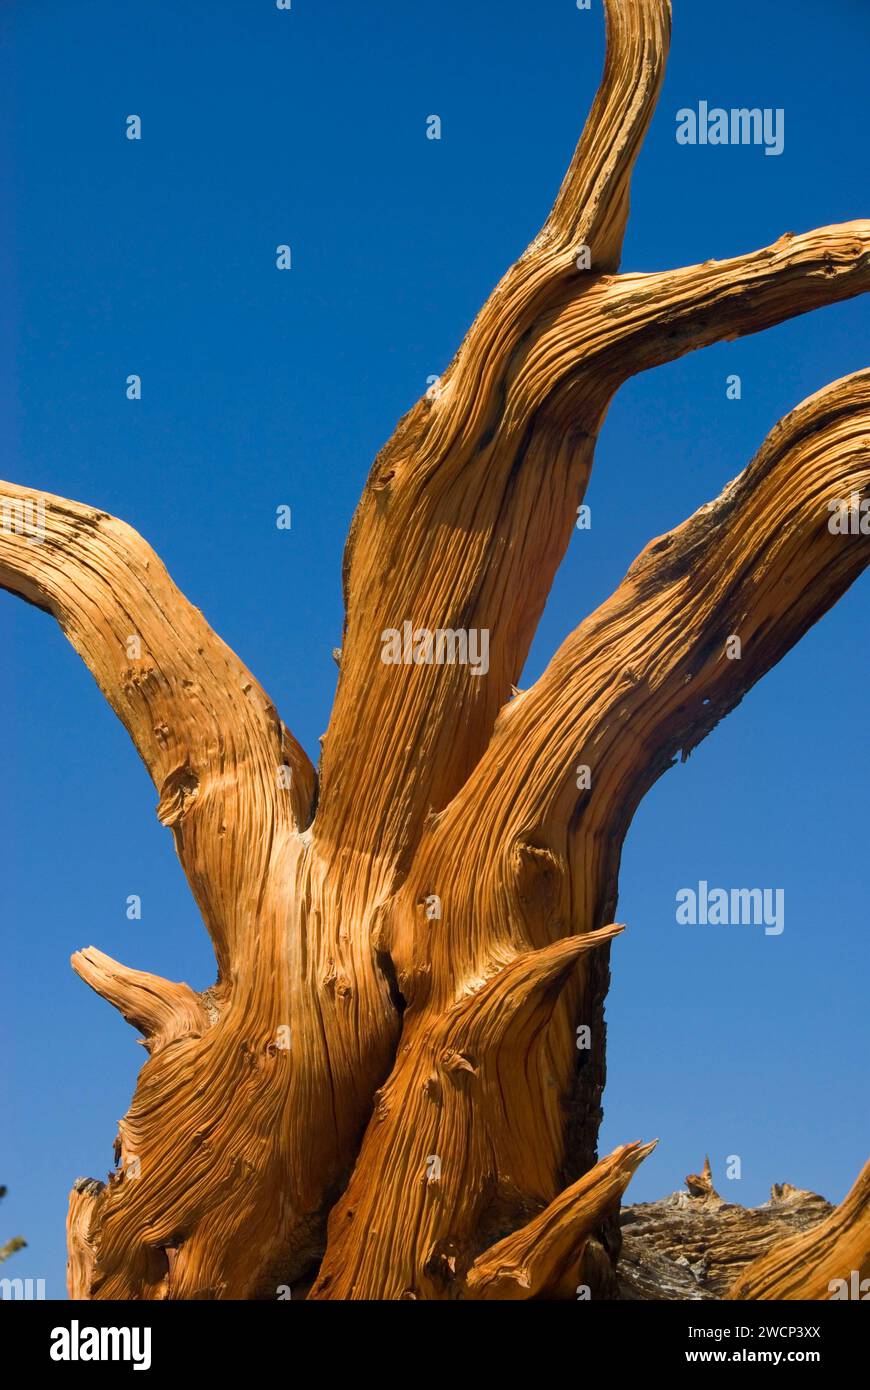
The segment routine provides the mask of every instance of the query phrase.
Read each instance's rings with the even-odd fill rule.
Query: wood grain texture
[[[73,1298],[270,1298],[285,1284],[316,1299],[562,1297],[593,1265],[602,1278],[619,1195],[649,1146],[633,1144],[596,1163],[605,1063],[604,1017],[621,845],[639,799],[676,758],[687,754],[844,591],[870,560],[868,537],[831,533],[829,503],[870,489],[870,372],[828,385],[777,425],[752,464],[713,502],[643,551],[611,598],[567,637],[531,690],[515,690],[591,472],[595,442],[613,394],[628,377],[693,350],[861,293],[870,286],[870,223],[858,221],[794,235],[746,255],[652,274],[618,273],[633,168],[662,83],[670,29],[668,0],[606,0],[607,54],[602,84],[550,216],[486,301],[439,384],[405,416],[375,461],[348,535],[344,564],[345,622],[338,687],[317,773],[259,684],[173,584],[157,556],[132,529],[99,509],[3,483],[4,517],[44,506],[43,538],[6,523],[0,531],[0,585],[54,615],[126,727],[157,788],[158,804],[215,950],[216,984],[203,993],[118,964],[93,946],[75,953],[73,968],[143,1034],[148,1055],[116,1143],[117,1168],[106,1184],[80,1179],[69,1198],[69,1286]],[[409,621],[416,629],[487,632],[487,671],[461,663],[384,664],[381,637]],[[741,659],[728,659],[727,637],[740,637]],[[591,769],[591,786],[578,788],[577,765]]]
[[[541,1297],[576,1296],[575,1288],[582,1275],[586,1243],[608,1213],[618,1208],[623,1193],[637,1167],[656,1145],[625,1144],[563,1192],[533,1220],[486,1250],[471,1266],[466,1279],[469,1296],[479,1300],[515,1300]]]
[[[746,1268],[730,1288],[727,1297],[733,1300],[829,1300],[835,1297],[866,1298],[870,1292],[870,1165],[869,1161],[842,1203],[810,1229],[774,1246]],[[849,1292],[837,1292],[838,1283]]]
[[[780,1250],[791,1238],[821,1227],[834,1208],[817,1194],[784,1183],[772,1185],[770,1199],[759,1207],[745,1207],[722,1196],[713,1188],[708,1169],[705,1174],[685,1177],[686,1188],[657,1201],[626,1206],[620,1212],[621,1243],[616,1268],[618,1297],[625,1300],[660,1301],[707,1301],[724,1299],[744,1272],[769,1252]],[[808,1267],[803,1273],[806,1288],[814,1273]]]

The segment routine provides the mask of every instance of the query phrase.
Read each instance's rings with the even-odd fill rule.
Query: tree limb
[[[614,4],[608,8],[608,55],[604,81],[550,221],[485,303],[437,390],[408,413],[375,463],[352,526],[345,557],[346,618],[339,685],[323,753],[319,829],[330,840],[376,856],[388,895],[410,862],[427,813],[447,806],[484,753],[499,709],[516,684],[588,482],[598,433],[613,393],[628,376],[715,341],[761,330],[799,313],[861,293],[870,287],[870,222],[858,221],[793,236],[747,255],[656,274],[611,275],[623,227],[630,169],[658,90],[667,42],[667,7],[655,0]],[[382,665],[381,634],[407,622],[416,630],[458,629],[489,634],[489,670],[475,677],[462,665]],[[591,238],[592,269],[578,269],[575,237]],[[353,815],[344,792],[354,787]]]
[[[867,492],[868,373],[829,388],[776,429],[754,464],[716,502],[643,553],[616,594],[565,643],[533,689],[509,702],[588,481],[596,437],[613,393],[626,376],[720,337],[748,332],[868,287],[867,223],[810,233],[742,258],[653,275],[617,275],[631,171],[661,83],[670,26],[666,0],[606,0],[608,54],[601,88],[549,220],[483,306],[438,387],[407,414],[375,463],[348,537],[344,577],[346,619],[338,691],[324,746],[317,816],[314,771],[256,682],[177,590],[141,538],[103,513],[24,489],[1,490],[0,583],[54,614],[129,731],[160,792],[159,806],[214,941],[221,981],[214,1014],[187,989],[117,965],[91,949],[75,958],[80,973],[145,1031],[152,1049],[121,1127],[122,1174],[74,1186],[69,1209],[71,1294],[131,1298],[274,1297],[276,1282],[303,1278],[321,1253],[324,1216],[359,1153],[348,1187],[330,1218],[329,1245],[311,1297],[460,1297],[472,1284],[562,1293],[593,1219],[604,1220],[609,1180],[570,1185],[594,1160],[604,1057],[603,1011],[621,842],[638,799],[681,749],[687,752],[838,596],[867,561],[867,538],[827,531],[830,493]],[[410,622],[414,629],[487,633],[487,665],[384,662],[381,636]],[[46,503],[43,537],[4,524],[8,510]],[[727,637],[740,636],[740,660],[727,661]],[[578,763],[593,777],[578,798]]]
[[[636,1168],[654,1148],[657,1141],[646,1144],[634,1143],[621,1146],[563,1192],[529,1223],[492,1246],[474,1261],[466,1278],[467,1295],[477,1300],[512,1300],[551,1296],[558,1290],[576,1283],[586,1242],[609,1212],[616,1208]]]
[[[440,384],[409,412],[375,462],[348,537],[344,563],[345,619],[340,680],[323,751],[318,821],[320,836],[377,858],[388,890],[410,855],[429,807],[449,802],[487,744],[496,713],[519,675],[552,578],[569,539],[578,490],[591,465],[591,435],[607,405],[599,399],[593,428],[543,423],[532,432],[529,413],[506,408],[511,376],[520,368],[537,328],[569,278],[574,293],[585,281],[574,265],[575,240],[592,240],[595,275],[616,265],[627,215],[629,176],[660,87],[671,27],[668,0],[606,0],[607,52],[601,87],[550,217],[519,261],[509,270],[481,310]],[[424,629],[487,629],[493,643],[488,674],[474,679],[463,667],[398,669],[380,664],[380,633],[407,620]],[[352,786],[354,813],[349,815],[345,789]]]
[[[669,0],[604,0],[607,33],[605,71],[579,143],[542,234],[546,244],[557,242],[575,249],[582,243],[594,249],[594,267],[600,272],[614,271],[618,267],[629,208],[629,185],[632,169],[653,113],[663,79],[670,37],[671,17]]]
[[[209,1026],[208,1015],[198,995],[186,984],[173,982],[157,976],[122,965],[93,946],[73,954],[71,961],[74,970],[91,988],[119,1010],[125,1019],[144,1034],[146,1047],[151,1055],[174,1039],[184,1036],[201,1034]]]
[[[221,977],[225,977],[247,921],[244,903],[254,903],[268,868],[271,841],[308,823],[314,792],[314,771],[302,748],[289,734],[259,684],[174,585],[156,554],[130,527],[98,509],[0,481],[3,521],[0,531],[0,585],[52,614],[93,675],[101,690],[129,733],[160,794],[158,817],[172,829],[178,853],[213,941]],[[256,839],[244,833],[253,823],[259,827]]]
[[[870,488],[870,370],[838,380],[801,404],[775,427],[752,464],[715,500],[667,535],[649,543],[612,597],[565,641],[537,682],[503,708],[490,746],[471,778],[428,836],[436,857],[451,842],[463,857],[470,880],[485,867],[468,865],[468,845],[479,842],[491,858],[496,836],[507,858],[524,838],[557,856],[570,854],[581,833],[585,848],[573,897],[573,922],[595,925],[601,880],[592,865],[622,833],[641,795],[682,750],[687,754],[835,601],[870,562],[870,535],[860,532],[858,506]],[[480,923],[480,941],[489,952],[501,928]],[[588,767],[592,784],[578,795],[577,766]],[[729,637],[739,637],[740,655],[731,659],[725,647]],[[423,883],[429,854],[425,838],[418,859]],[[393,936],[393,950],[404,969],[400,938]],[[854,534],[840,534],[831,526],[854,525]],[[472,934],[467,969],[477,957]],[[834,511],[838,502],[850,508],[847,514]]]
[[[647,275],[622,274],[613,286],[605,314],[613,320],[613,334],[619,339],[624,377],[663,364],[691,350],[763,330],[792,317],[865,293],[870,287],[870,222],[865,219],[816,229],[797,235],[788,232],[771,245],[737,257]],[[587,347],[586,339],[578,335],[582,349]]]
[[[716,501],[643,552],[613,596],[566,640],[536,684],[503,707],[489,747],[457,797],[426,827],[406,880],[381,914],[377,944],[393,961],[409,1021],[447,1009],[466,982],[484,976],[506,952],[540,947],[560,934],[592,931],[613,916],[621,845],[639,800],[682,749],[684,757],[847,588],[870,560],[870,536],[832,533],[830,503],[864,496],[870,488],[870,371],[836,382],[806,402],[776,427],[752,464]],[[560,1000],[549,1030],[554,1088],[531,1082],[534,1113],[564,1122],[559,1097],[572,1087],[568,1148],[581,1172],[591,1165],[604,1076],[603,1002],[609,978],[606,948],[582,961]],[[590,1052],[579,1072],[571,1038],[577,1023],[589,1027]],[[741,657],[730,660],[725,643],[733,635],[741,642]],[[441,918],[432,923],[426,907],[437,894]]]
[[[315,851],[307,834],[314,801],[315,771],[252,676],[172,583],[156,555],[132,529],[98,510],[28,489],[0,483],[0,585],[54,615],[126,727],[160,793],[158,816],[173,832],[178,854],[214,944],[220,977],[205,1006],[186,987],[127,969],[92,949],[75,957],[78,972],[146,1034],[151,1055],[141,1070],[132,1104],[120,1127],[123,1151],[136,1157],[135,1176],[76,1188],[69,1203],[70,1291],[74,1297],[147,1298],[274,1294],[276,1269],[286,1276],[305,1268],[319,1248],[325,1213],[362,1131],[374,1088],[384,1077],[398,1028],[396,1011],[362,925],[352,938],[346,924],[365,919],[367,864]]]

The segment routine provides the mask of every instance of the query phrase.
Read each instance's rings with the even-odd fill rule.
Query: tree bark
[[[612,395],[627,377],[694,349],[863,292],[870,284],[870,223],[855,222],[792,236],[746,256],[653,274],[618,274],[632,170],[662,83],[670,25],[667,0],[606,0],[607,56],[603,81],[549,220],[485,303],[439,387],[408,412],[375,462],[348,536],[344,567],[345,623],[339,683],[317,773],[257,682],[173,585],[156,555],[134,531],[100,510],[2,483],[9,505],[45,505],[43,543],[6,526],[0,534],[0,584],[54,615],[130,733],[159,793],[159,807],[215,948],[217,983],[203,993],[118,964],[91,946],[72,957],[75,970],[142,1032],[149,1054],[118,1138],[118,1165],[107,1185],[80,1179],[69,1199],[70,1294],[78,1298],[266,1298],[287,1284],[315,1298],[572,1298],[577,1283],[612,1292],[619,1196],[650,1146],[632,1143],[596,1164],[604,1059],[604,1015],[621,845],[639,799],[682,751],[683,758],[837,599],[870,560],[870,538],[831,532],[829,502],[869,492],[870,371],[834,382],[776,426],[754,461],[717,499],[642,552],[613,596],[566,639],[531,690],[514,691],[591,471],[594,445]],[[409,622],[418,629],[489,632],[488,672],[476,675],[466,663],[384,664],[381,634]],[[747,1275],[745,1288],[797,1287],[793,1251]],[[867,1200],[851,1204],[827,1247],[841,1254],[866,1230]],[[577,1027],[590,1028],[591,1052],[575,1047]],[[579,764],[591,769],[591,786],[577,790]],[[728,659],[728,637],[740,637],[741,659]]]
[[[708,1161],[702,1174],[686,1177],[686,1189],[659,1201],[624,1207],[620,1215],[621,1245],[616,1269],[618,1297],[629,1300],[827,1299],[833,1296],[831,1282],[842,1276],[848,1285],[851,1271],[866,1272],[870,1256],[866,1218],[868,1169],[838,1209],[819,1196],[786,1183],[772,1185],[770,1200],[758,1208],[746,1208],[723,1199],[713,1188]]]

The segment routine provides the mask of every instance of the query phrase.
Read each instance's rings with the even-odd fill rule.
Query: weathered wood
[[[769,1202],[752,1209],[724,1200],[713,1188],[708,1163],[702,1175],[686,1177],[686,1189],[659,1201],[624,1207],[620,1213],[621,1249],[616,1269],[619,1298],[633,1300],[823,1300],[865,1297],[870,1293],[870,1163],[866,1166],[843,1202],[836,1208],[819,1195],[785,1183],[772,1185]],[[860,1283],[868,1280],[862,1294]]]
[[[746,1268],[728,1291],[728,1298],[739,1300],[825,1300],[845,1298],[870,1299],[870,1165],[868,1161],[843,1203],[828,1212],[823,1220],[767,1251]]]
[[[860,293],[870,286],[870,224],[858,221],[793,236],[734,259],[650,274],[618,274],[632,171],[661,86],[671,23],[668,0],[605,0],[609,39],[603,82],[550,217],[486,302],[438,387],[411,410],[376,460],[349,533],[344,565],[345,619],[337,693],[317,773],[259,685],[178,590],[143,539],[102,510],[1,483],[9,507],[44,506],[45,533],[38,544],[11,525],[0,530],[0,585],[53,614],[128,730],[159,792],[158,817],[168,828],[214,946],[218,980],[205,994],[117,964],[92,946],[73,957],[78,973],[142,1032],[149,1054],[118,1136],[118,1168],[106,1185],[81,1179],[69,1200],[70,1293],[77,1298],[261,1298],[287,1283],[315,1297],[560,1297],[583,1275],[614,1292],[607,1246],[617,1198],[645,1147],[631,1144],[595,1166],[604,1066],[604,1010],[621,844],[640,797],[682,750],[684,756],[830,606],[868,562],[868,537],[830,532],[828,501],[870,488],[870,373],[857,373],[813,396],[777,426],[753,463],[719,498],[641,554],[612,598],[567,638],[531,690],[514,692],[588,480],[598,431],[615,390],[631,375],[700,347]],[[404,627],[488,634],[486,670],[461,662],[384,663],[381,634]],[[742,659],[726,659],[727,635],[740,635]],[[589,1027],[592,1050],[579,1055],[574,1031]],[[576,765],[591,768],[592,785],[578,791]],[[765,1266],[757,1287],[775,1286]]]
[[[736,1279],[761,1256],[782,1249],[782,1243],[795,1234],[817,1228],[834,1209],[820,1196],[785,1184],[772,1186],[769,1203],[752,1209],[724,1200],[712,1187],[708,1167],[700,1178],[686,1177],[686,1189],[658,1201],[627,1206],[620,1214],[621,1250],[617,1267],[619,1298],[634,1300],[713,1300],[726,1298]]]

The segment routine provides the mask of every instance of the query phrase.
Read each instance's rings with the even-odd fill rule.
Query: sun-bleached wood
[[[158,806],[215,948],[217,982],[203,993],[118,964],[92,946],[72,958],[77,972],[141,1031],[149,1053],[117,1140],[117,1168],[107,1184],[80,1179],[70,1196],[70,1293],[77,1298],[260,1298],[288,1284],[314,1298],[560,1297],[604,1256],[596,1235],[649,1146],[631,1143],[596,1165],[604,1059],[604,1015],[621,844],[640,797],[681,751],[684,756],[830,606],[868,562],[868,537],[831,534],[828,501],[870,487],[868,373],[857,373],[813,396],[777,426],[753,463],[719,498],[641,554],[612,598],[567,638],[531,690],[513,693],[590,474],[595,443],[613,393],[630,376],[697,348],[863,292],[870,284],[870,222],[854,222],[782,238],[766,249],[666,272],[618,274],[632,170],[660,90],[671,26],[667,0],[606,0],[607,55],[603,82],[550,217],[484,305],[440,383],[405,416],[375,462],[348,535],[344,566],[345,623],[338,687],[317,773],[259,685],[179,591],[142,537],[99,509],[2,483],[9,504],[44,503],[45,538],[0,530],[0,584],[54,615],[129,732],[158,790]],[[462,665],[387,666],[380,660],[382,632],[411,620],[417,628],[487,629],[490,670],[481,677]],[[727,636],[741,637],[741,660],[727,659]],[[592,769],[591,787],[577,791],[577,765]],[[589,1028],[591,1049],[578,1049],[578,1027]]]

